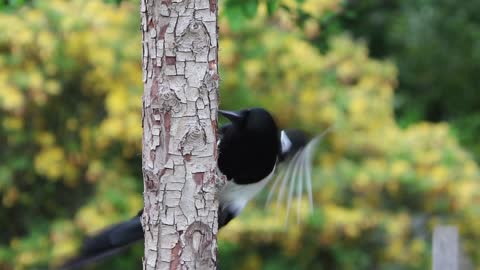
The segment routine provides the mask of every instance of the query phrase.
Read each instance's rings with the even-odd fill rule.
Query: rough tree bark
[[[143,146],[144,210],[142,221],[145,233],[145,253],[143,269],[216,269],[217,232],[217,215],[218,203],[215,197],[217,186],[217,160],[216,139],[218,99],[217,38],[217,0],[141,0],[141,18],[143,46],[143,78],[144,84],[143,107]]]

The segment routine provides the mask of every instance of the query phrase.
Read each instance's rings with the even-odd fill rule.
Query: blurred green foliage
[[[45,264],[72,252],[79,243],[78,232],[91,232],[120,219],[131,216],[142,207],[141,189],[140,158],[139,152],[141,141],[141,105],[138,101],[142,93],[140,55],[137,9],[136,5],[127,4],[117,7],[98,1],[37,1],[33,7],[25,6],[12,13],[0,15],[0,108],[0,143],[2,147],[0,154],[0,191],[4,209],[0,214],[3,230],[0,251],[0,260],[6,267],[15,265],[17,269],[39,262]]]
[[[399,68],[399,87],[396,111],[405,126],[421,119],[432,121],[449,121],[456,130],[462,143],[468,147],[475,154],[478,162],[480,158],[480,143],[478,139],[480,132],[480,100],[478,96],[478,84],[477,79],[480,72],[480,48],[478,40],[480,40],[480,18],[477,14],[480,7],[480,1],[471,0],[460,2],[453,0],[414,0],[400,1],[366,0],[362,1],[348,1],[347,9],[353,11],[349,16],[342,14],[336,18],[338,22],[356,36],[366,39],[374,57],[387,57],[393,59]]]
[[[22,6],[31,2],[32,1],[26,0],[1,0],[0,3],[0,8],[13,8]]]
[[[325,30],[325,22],[346,12],[341,0],[262,1],[246,14],[228,6],[220,21],[221,98],[223,107],[232,109],[250,106],[263,106],[274,112],[281,126],[299,127],[316,134],[333,125],[334,131],[327,136],[315,163],[315,211],[310,217],[304,202],[301,206],[301,224],[284,227],[284,209],[273,206],[273,213],[263,211],[260,199],[220,233],[220,252],[222,269],[427,269],[430,262],[430,235],[434,224],[451,223],[460,226],[465,248],[476,263],[480,262],[480,251],[474,247],[480,239],[480,197],[479,168],[469,153],[459,145],[448,124],[414,123],[404,130],[394,118],[394,90],[397,86],[397,70],[392,62],[371,59],[366,44],[347,35]],[[139,16],[137,1],[122,1],[114,5],[97,0],[44,0],[0,12],[0,85],[0,192],[2,207],[0,222],[3,232],[0,239],[0,269],[29,269],[56,265],[75,252],[84,236],[112,223],[132,216],[142,207],[141,152],[141,80]],[[100,265],[95,269],[133,269],[139,265],[142,249],[140,245],[125,255]]]

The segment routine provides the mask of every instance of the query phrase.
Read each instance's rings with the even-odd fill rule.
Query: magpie
[[[270,182],[274,181],[266,202],[271,201],[278,188],[277,203],[282,203],[285,196],[287,197],[287,208],[290,212],[294,189],[300,205],[304,182],[308,192],[309,204],[312,209],[311,166],[311,161],[313,150],[322,135],[311,139],[301,130],[279,130],[273,116],[263,108],[251,108],[238,111],[229,111],[219,110],[219,113],[231,121],[220,128],[218,145],[219,153],[217,162],[219,170],[227,179],[226,184],[219,190],[218,197],[219,201],[218,222],[219,229],[227,224],[240,213],[249,201],[256,195]],[[85,240],[79,255],[65,263],[60,269],[74,269],[117,253],[137,241],[143,239],[144,234],[141,222],[142,209],[136,216],[129,220],[112,226]]]

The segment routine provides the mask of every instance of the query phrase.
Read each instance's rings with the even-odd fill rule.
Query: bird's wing
[[[285,222],[288,223],[291,207],[296,197],[297,215],[297,222],[299,222],[300,214],[302,207],[302,199],[305,192],[308,198],[308,207],[310,212],[313,211],[312,171],[313,156],[316,148],[325,135],[331,129],[328,129],[321,134],[309,140],[288,140],[288,132],[282,131],[282,152],[285,157],[278,165],[269,190],[266,202],[266,207],[275,201],[278,206],[285,206],[286,210],[286,217]],[[298,133],[299,131],[294,131]]]

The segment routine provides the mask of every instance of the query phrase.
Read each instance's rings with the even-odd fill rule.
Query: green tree
[[[480,115],[477,109],[480,105],[477,95],[477,74],[479,74],[480,49],[477,45],[480,33],[480,19],[475,15],[480,6],[479,1],[465,1],[460,4],[455,0],[389,1],[366,0],[368,1],[349,1],[345,9],[353,11],[348,14],[341,14],[337,19],[347,31],[352,32],[355,36],[366,40],[374,57],[393,59],[399,68],[399,88],[396,101],[396,112],[406,125],[421,119],[431,121],[448,121],[453,124],[462,142],[480,158],[480,146],[475,134],[480,133]]]

